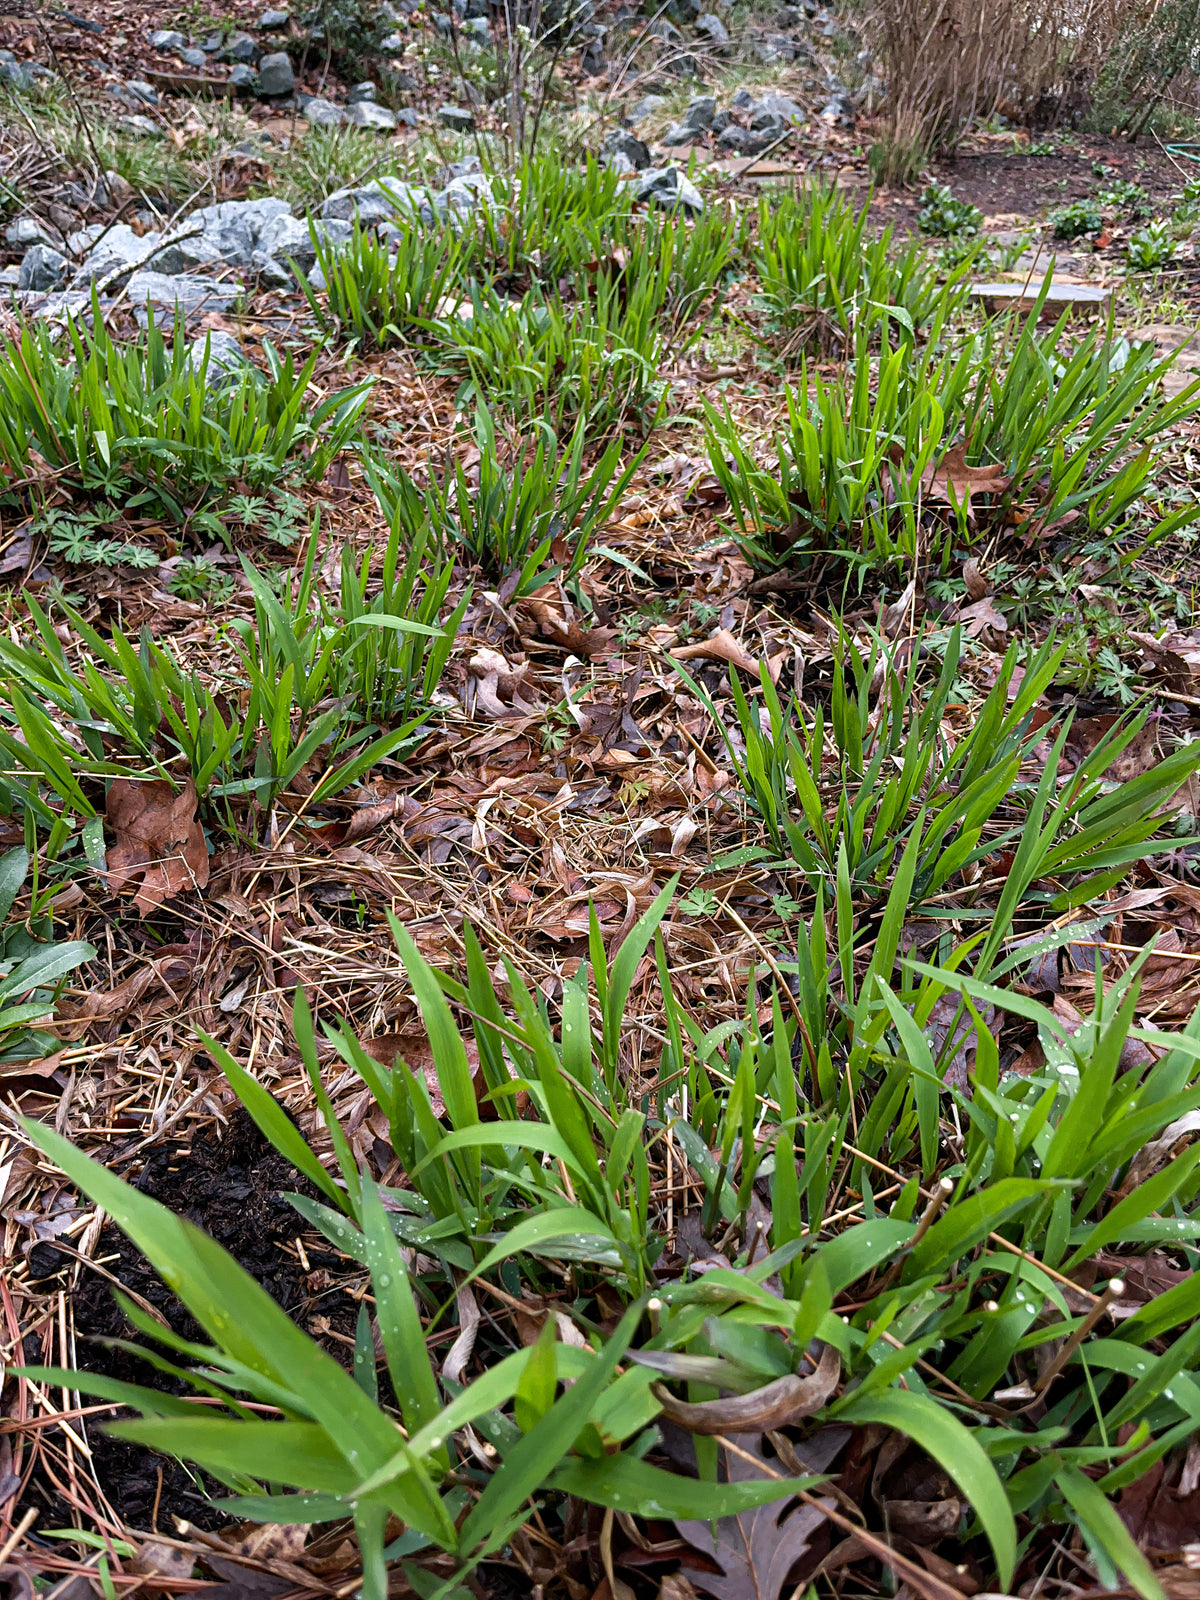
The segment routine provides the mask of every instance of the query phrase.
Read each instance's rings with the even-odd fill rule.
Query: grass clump
[[[607,277],[598,279],[591,297],[572,303],[534,289],[517,302],[504,299],[493,289],[472,286],[470,304],[431,325],[441,342],[440,370],[462,378],[456,403],[461,410],[483,402],[518,419],[541,417],[557,436],[570,433],[582,419],[599,437],[627,419],[647,430],[662,411],[665,385],[659,373],[678,348],[659,321],[659,286],[641,281],[628,287]]]
[[[849,385],[803,366],[797,386],[786,388],[787,426],[774,437],[774,459],[768,467],[756,459],[730,417],[708,410],[709,459],[729,502],[735,535],[751,560],[764,569],[785,563],[846,562],[858,575],[891,561],[915,559],[918,547],[917,510],[941,506],[939,532],[927,525],[920,536],[924,561],[946,570],[952,546],[969,548],[988,533],[1032,517],[1040,525],[1073,520],[1090,538],[1117,539],[1133,525],[1136,503],[1154,480],[1154,438],[1200,408],[1200,384],[1167,401],[1157,394],[1158,367],[1151,347],[1140,345],[1131,357],[1099,331],[1071,345],[1065,316],[1050,333],[1038,333],[1034,314],[1002,360],[1010,336],[994,323],[958,352],[901,346],[872,367],[862,338]],[[1150,525],[1144,542],[1161,540],[1195,518],[1195,507],[1186,506]]]
[[[581,418],[561,451],[544,428],[531,438],[521,435],[507,452],[501,447],[492,415],[480,404],[475,413],[475,441],[479,458],[470,473],[457,460],[440,473],[430,461],[428,487],[421,488],[402,470],[378,467],[374,487],[393,530],[412,548],[428,537],[445,556],[470,560],[489,578],[515,580],[515,599],[562,573],[565,581],[573,579],[586,561],[590,536],[612,513],[641,461],[638,453],[621,469],[621,441],[611,441],[591,469],[584,472],[584,453],[589,430]]]
[[[319,269],[324,281],[323,297],[317,294],[302,275],[300,281],[308,303],[326,334],[369,350],[418,339],[433,319],[446,315],[448,302],[457,302],[463,291],[464,246],[451,230],[430,230],[410,221],[386,240],[358,227],[347,246],[328,247],[313,234]]]
[[[964,968],[908,963],[903,990],[891,986],[899,918],[888,915],[865,974],[842,962],[842,997],[828,983],[823,916],[798,927],[798,997],[786,1005],[779,991],[719,1039],[694,1028],[669,988],[659,930],[673,890],[668,885],[610,961],[594,935],[591,960],[566,984],[558,1026],[507,960],[504,1002],[475,935],[466,928],[463,978],[436,975],[393,918],[401,958],[431,1043],[446,1113],[436,1115],[423,1074],[375,1062],[343,1022],[326,1036],[379,1110],[411,1187],[381,1189],[356,1160],[321,1081],[316,1032],[302,992],[294,1005],[296,1041],[336,1157],[327,1167],[266,1088],[214,1039],[205,1042],[260,1130],[317,1189],[321,1200],[292,1197],[305,1218],[368,1271],[394,1404],[384,1409],[373,1379],[372,1323],[360,1316],[363,1384],[319,1350],[217,1244],[35,1122],[28,1134],[139,1246],[204,1328],[204,1416],[178,1396],[52,1367],[26,1374],[132,1406],[141,1419],[115,1425],[122,1438],[176,1452],[236,1486],[222,1505],[237,1520],[354,1519],[367,1600],[386,1595],[388,1517],[448,1558],[441,1570],[460,1581],[530,1516],[572,1494],[591,1504],[703,1521],[813,1489],[820,1480],[776,1472],[721,1484],[701,1455],[729,1402],[696,1398],[699,1380],[760,1409],[780,1439],[799,1444],[828,1424],[898,1429],[931,1457],[973,1507],[970,1554],[995,1592],[1011,1592],[1021,1553],[1017,1528],[1060,1540],[1077,1528],[1145,1600],[1158,1600],[1158,1580],[1104,1497],[1140,1480],[1188,1428],[1197,1361],[1187,1332],[1195,1294],[1182,1282],[1110,1326],[1067,1300],[1064,1275],[1116,1245],[1197,1237],[1198,1146],[1139,1180],[1137,1154],[1200,1096],[1194,1052],[1134,1024],[1139,977],[1130,969],[1073,1028],[1030,999],[1014,1008],[1045,1040],[1045,1065],[1028,1076],[1004,1073],[978,1007],[993,996]],[[560,1341],[553,1317],[535,1342],[491,1361],[473,1382],[441,1384],[417,1309],[509,1266],[537,1279],[571,1271],[573,1342]],[[651,1166],[666,1130],[702,1193],[701,1227],[720,1231],[737,1270],[650,1279],[663,1247]],[[635,970],[655,940],[667,1023],[659,1095],[634,1103],[617,1069],[621,1022]],[[976,1053],[974,1095],[944,1082],[941,1067],[960,1042],[953,1029],[940,1051],[921,1030],[939,999],[956,1008]],[[889,1174],[891,1205],[848,1220],[832,1208],[844,1184],[875,1185]],[[698,1476],[681,1474],[661,1449],[661,1421],[697,1438]],[[961,1160],[943,1170],[939,1121],[952,1110],[963,1126]],[[138,1334],[174,1350],[180,1341],[138,1307],[125,1307]],[[1127,1042],[1161,1037],[1165,1052],[1148,1066],[1122,1067]],[[486,1473],[471,1464],[467,1425],[492,1444]],[[762,1244],[751,1210],[759,1186],[771,1199]],[[528,1114],[509,1117],[516,1086],[529,1086]],[[246,1416],[244,1395],[269,1397],[267,1416]],[[854,1041],[835,1072],[829,1039]],[[1041,1397],[1044,1415],[999,1406]],[[903,1570],[888,1542],[875,1540],[884,1562]],[[1133,1447],[1112,1443],[1126,1424],[1136,1430]],[[481,1119],[480,1088],[501,1116]],[[883,1353],[873,1335],[882,1321],[892,1334]]]
[[[243,570],[253,598],[253,617],[235,623],[229,640],[237,669],[233,680],[249,690],[235,700],[218,681],[185,666],[170,644],[158,644],[146,629],[136,641],[114,624],[107,640],[64,600],[58,606],[82,644],[83,660],[76,668],[38,601],[25,596],[37,633],[27,644],[0,638],[0,678],[6,702],[0,714],[0,744],[10,764],[10,814],[26,814],[51,827],[62,813],[90,819],[103,809],[104,784],[116,777],[178,781],[189,776],[202,805],[231,824],[248,801],[258,817],[319,755],[322,771],[309,802],[349,788],[386,755],[409,746],[428,715],[468,596],[444,624],[440,619],[452,571],[449,562],[430,563],[421,541],[402,559],[397,529],[384,552],[381,588],[370,595],[370,563],[344,556],[340,604],[329,605],[315,585],[315,531],[296,584],[275,585],[243,559]]]
[[[191,359],[180,324],[170,342],[152,322],[143,340],[120,346],[109,333],[97,305],[90,324],[67,323],[67,359],[45,324],[30,325],[0,339],[0,487],[28,482],[35,451],[58,473],[60,485],[81,496],[99,496],[157,510],[181,522],[200,504],[213,505],[239,480],[260,487],[288,478],[316,479],[354,438],[372,385],[362,382],[310,405],[306,393],[320,353],[314,350],[303,364],[265,345],[270,370],[265,377],[252,368],[215,389],[207,384],[207,355],[198,363]]]
[[[773,325],[786,334],[789,352],[811,343],[824,350],[849,347],[857,327],[885,322],[889,310],[894,309],[897,323],[911,335],[938,315],[949,318],[963,302],[973,255],[962,260],[943,283],[937,263],[915,242],[896,253],[890,226],[879,238],[867,241],[869,201],[859,207],[833,189],[817,189],[785,199],[773,208],[764,198],[758,217],[758,272],[762,300]]]

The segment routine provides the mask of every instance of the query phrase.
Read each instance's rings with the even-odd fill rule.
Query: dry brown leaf
[[[106,807],[107,819],[116,837],[116,844],[106,853],[109,884],[116,893],[133,893],[135,906],[143,918],[169,898],[187,890],[203,888],[208,883],[209,859],[204,833],[197,814],[198,799],[190,776],[178,791],[165,781],[141,782],[116,778],[109,791]]]
[[[966,623],[968,636],[979,638],[988,633],[1001,637],[1008,632],[1008,623],[989,598],[986,597],[960,610],[958,619]]]
[[[980,467],[968,465],[965,460],[966,445],[957,445],[948,450],[936,467],[931,463],[922,477],[922,489],[927,496],[954,501],[970,513],[972,495],[979,493],[1001,493],[1011,485],[1011,477],[1005,474],[1001,463]]]
[[[757,678],[760,664],[745,649],[727,628],[719,628],[709,639],[674,648],[670,653],[676,659],[683,660],[698,659],[714,661],[724,661]]]
[[[583,626],[556,585],[548,583],[518,603],[516,610],[532,624],[532,633],[557,644],[579,657],[593,657],[607,652],[616,636],[616,629]]]
[[[467,709],[480,711],[487,716],[496,719],[536,715],[538,708],[536,703],[522,697],[530,676],[530,668],[527,662],[513,668],[503,654],[491,649],[482,649],[469,661],[469,671]]]
[[[963,577],[969,598],[973,602],[977,602],[983,599],[988,591],[988,581],[976,559],[972,557],[965,562],[963,569]]]

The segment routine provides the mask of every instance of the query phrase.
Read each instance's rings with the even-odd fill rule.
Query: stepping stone
[[[1092,284],[1051,282],[1043,308],[1043,319],[1056,319],[1066,307],[1085,315],[1106,312],[1112,303],[1114,289]],[[970,288],[971,298],[982,301],[989,315],[1013,306],[1023,312],[1032,312],[1041,292],[1041,285],[1031,280],[1027,283],[1002,281],[974,284]]]
[[[1200,352],[1200,329],[1182,325],[1160,324],[1148,324],[1125,332],[1125,336],[1133,343],[1152,343],[1166,353],[1185,347],[1189,351]]]

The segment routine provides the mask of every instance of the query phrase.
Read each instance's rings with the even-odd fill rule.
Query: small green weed
[[[32,519],[28,526],[29,533],[48,536],[49,551],[72,565],[112,568],[124,567],[146,570],[157,566],[160,558],[156,552],[134,541],[95,537],[99,528],[110,525],[120,517],[115,508],[106,506],[98,509],[67,510],[62,508],[51,508]]]
[[[1143,187],[1129,180],[1121,180],[1098,192],[1095,198],[1098,205],[1106,211],[1119,211],[1132,218],[1139,219],[1153,214],[1153,203]]]
[[[1141,273],[1157,271],[1170,264],[1175,254],[1176,245],[1169,225],[1161,220],[1157,220],[1137,230],[1128,241],[1126,256],[1128,267],[1131,272]]]
[[[921,208],[918,214],[918,226],[922,232],[935,237],[953,239],[972,237],[978,233],[983,221],[983,212],[971,203],[956,199],[951,189],[946,185],[930,184],[921,195]]]
[[[232,575],[223,571],[210,559],[200,556],[194,558],[182,557],[176,561],[166,583],[167,591],[186,601],[206,603],[215,606],[227,603],[236,591],[236,582]]]
[[[1080,200],[1052,211],[1047,220],[1053,236],[1057,239],[1068,241],[1099,231],[1103,220],[1099,205],[1094,200]]]

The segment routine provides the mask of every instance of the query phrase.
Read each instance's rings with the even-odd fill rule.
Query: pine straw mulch
[[[663,930],[678,998],[708,1028],[743,1015],[752,977],[786,949],[787,930],[771,897],[803,889],[753,866],[709,873],[711,861],[761,837],[735,795],[726,750],[672,664],[678,657],[719,698],[731,663],[752,678],[761,662],[808,701],[827,698],[835,629],[822,594],[759,582],[718,524],[717,494],[685,417],[663,428],[602,542],[630,565],[596,555],[582,577],[593,611],[583,617],[556,583],[523,602],[479,580],[443,686],[448,704],[418,751],[339,800],[308,810],[302,786],[257,820],[258,837],[214,837],[209,884],[140,918],[97,877],[78,877],[62,901],[61,936],[92,939],[99,955],[66,989],[56,1054],[9,1075],[0,1117],[0,1213],[4,1220],[1,1359],[88,1365],[107,1358],[83,1336],[109,1333],[107,1288],[117,1278],[153,1307],[164,1294],[109,1225],[27,1151],[15,1115],[45,1118],[124,1175],[211,1226],[319,1339],[348,1358],[354,1311],[367,1286],[360,1270],[272,1203],[296,1178],[275,1168],[194,1035],[205,1029],[269,1084],[320,1148],[317,1114],[291,1037],[290,996],[302,983],[319,1018],[346,1017],[374,1055],[428,1069],[432,1063],[385,919],[398,916],[434,965],[458,969],[469,922],[501,981],[506,957],[553,1002],[584,956],[590,905],[612,950],[665,882],[678,872],[681,889]],[[25,1600],[35,1571],[65,1600],[90,1596],[97,1565],[29,1532],[70,1522],[137,1545],[139,1556],[110,1561],[117,1592],[184,1592],[216,1582],[226,1596],[346,1595],[356,1582],[353,1546],[339,1534],[302,1545],[286,1530],[228,1531],[181,1467],[116,1461],[90,1419],[109,1411],[25,1380],[7,1381],[0,1430],[0,1500],[23,1565],[3,1572],[12,1600]],[[1118,966],[1157,931],[1176,943],[1147,969],[1161,1024],[1184,1019],[1195,997],[1200,925],[1189,855],[1137,875],[1140,891],[1107,937]],[[91,621],[148,626],[203,672],[222,671],[221,630],[252,611],[245,585],[219,615],[133,580],[70,575]],[[464,446],[449,385],[428,379],[404,356],[376,358],[375,422],[393,424],[390,449],[410,468]],[[379,513],[356,472],[339,471],[311,497],[321,503],[321,573],[333,582],[344,541],[364,550],[381,542]],[[329,1090],[356,1152],[386,1181],[395,1176],[385,1129],[358,1079],[329,1056]],[[652,1084],[664,1028],[656,972],[644,961],[627,1006],[627,1071]],[[672,1256],[702,1248],[685,1164],[660,1166],[655,1194]],[[519,1543],[523,1580],[578,1593],[562,1550],[536,1519]],[[992,681],[1007,638],[994,623],[974,621],[964,673],[980,698]],[[1149,763],[1165,735],[1191,729],[1200,698],[1175,693],[1140,754]],[[486,1319],[506,1339],[520,1338],[521,1299],[477,1284]],[[699,358],[677,372],[678,392],[723,395],[730,373]],[[863,639],[888,596],[850,606],[842,622]],[[747,426],[760,426],[778,407],[769,385],[743,405]],[[947,622],[912,605],[896,625],[914,636]],[[1077,753],[1103,732],[1104,716],[1077,736]],[[279,561],[280,550],[248,541],[254,559]],[[843,1192],[841,1215],[855,1215],[863,1198]],[[881,1199],[902,1177],[883,1170]],[[702,884],[718,906],[685,895]],[[213,1578],[182,1577],[198,1561]]]

